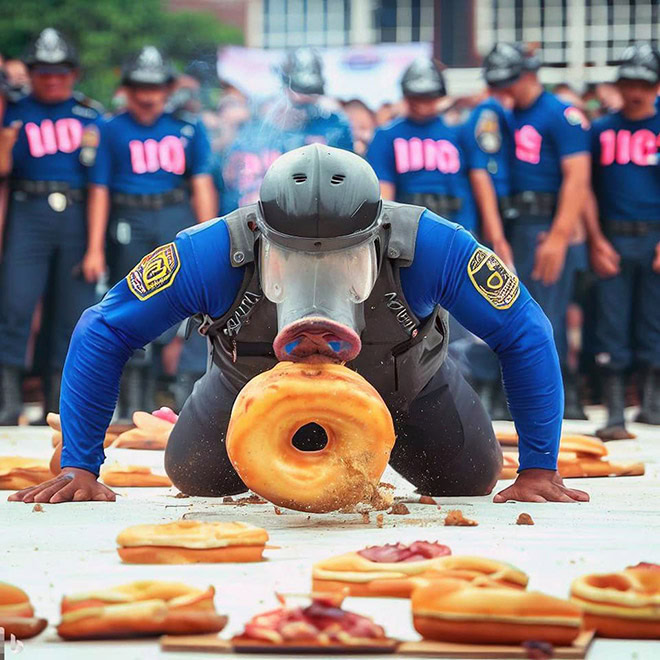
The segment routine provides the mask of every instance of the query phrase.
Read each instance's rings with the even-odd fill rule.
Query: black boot
[[[562,418],[572,420],[587,420],[588,418],[581,404],[578,378],[577,374],[566,369],[562,371],[565,403],[564,406],[564,414]]]
[[[0,389],[2,400],[2,406],[0,409],[0,426],[13,426],[18,424],[18,419],[22,411],[23,404],[22,397],[22,371],[20,367],[10,366],[0,366]]]
[[[625,379],[623,371],[608,370],[604,370],[603,391],[603,395],[604,403],[608,411],[608,420],[605,427],[596,431],[596,435],[603,440],[629,439],[635,437],[626,430],[625,425],[624,411],[625,407]]]
[[[653,425],[660,425],[660,368],[654,368],[650,367],[644,370],[642,378],[642,404],[641,409],[635,420],[635,422]]]

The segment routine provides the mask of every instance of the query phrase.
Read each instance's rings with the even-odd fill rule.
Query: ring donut
[[[358,503],[374,494],[380,477],[386,468],[395,439],[392,418],[380,395],[364,378],[346,367],[333,363],[313,364],[282,362],[248,382],[235,401],[227,434],[226,445],[229,457],[238,474],[248,487],[275,504],[293,509],[316,512],[327,512]],[[322,427],[327,436],[327,446],[317,451],[302,451],[293,446],[292,439],[297,430],[312,422]]]

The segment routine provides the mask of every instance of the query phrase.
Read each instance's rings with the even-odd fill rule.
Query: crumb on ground
[[[446,516],[445,515],[444,524],[446,526],[477,526],[478,522],[475,520],[465,518],[461,510],[450,510]]]
[[[37,503],[33,506],[32,511],[33,512],[44,512],[44,509],[40,503]]]
[[[383,527],[384,519],[384,515],[381,513],[377,515],[376,520],[377,526],[378,528],[382,528]]]
[[[422,495],[419,500],[420,505],[421,504],[430,505],[436,505],[436,501],[431,497],[426,495]]]
[[[518,525],[533,525],[535,524],[531,516],[527,513],[522,512],[524,513],[520,513],[516,521],[517,526]]]
[[[406,515],[410,513],[408,508],[404,503],[399,502],[394,504],[388,513],[396,515]]]

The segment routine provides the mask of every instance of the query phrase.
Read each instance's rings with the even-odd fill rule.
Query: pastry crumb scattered
[[[395,515],[408,515],[410,512],[407,506],[400,502],[392,505],[392,507],[388,513]]]
[[[465,518],[461,510],[450,510],[446,516],[445,515],[444,524],[446,526],[478,526],[478,521],[466,518]]]
[[[520,513],[516,521],[517,526],[518,525],[533,525],[535,524],[531,516],[527,513],[522,512],[524,513]]]

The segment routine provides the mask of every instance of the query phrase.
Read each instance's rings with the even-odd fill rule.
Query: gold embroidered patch
[[[477,291],[494,307],[501,310],[510,308],[519,296],[520,290],[519,278],[507,268],[498,256],[482,247],[478,247],[469,260],[467,269],[469,277]]]
[[[175,243],[169,243],[158,248],[143,258],[127,275],[126,280],[129,288],[137,298],[143,301],[172,285],[180,267],[180,261]]]

